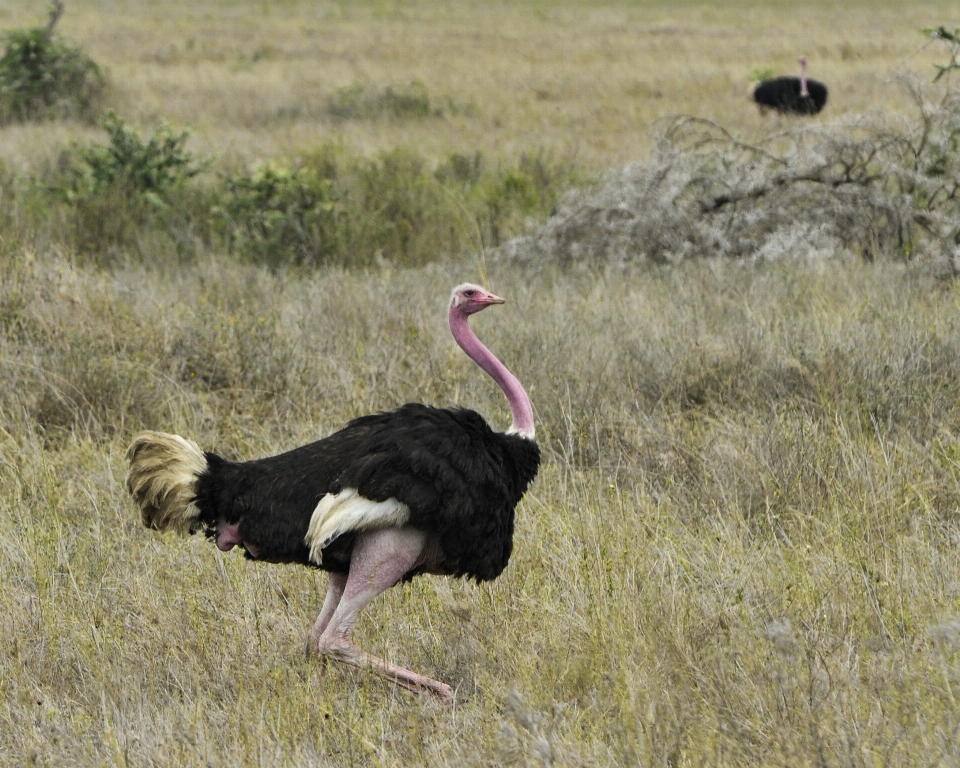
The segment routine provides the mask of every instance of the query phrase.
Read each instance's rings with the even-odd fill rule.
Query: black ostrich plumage
[[[802,97],[800,77],[782,76],[763,81],[757,85],[753,92],[753,98],[761,107],[774,109],[783,114],[804,115],[814,115],[820,112],[827,102],[828,90],[824,84],[816,80],[807,79],[808,95]]]
[[[364,498],[377,502],[394,498],[410,507],[409,525],[429,534],[437,552],[429,566],[406,573],[408,579],[424,570],[483,581],[496,578],[506,567],[512,550],[515,507],[537,474],[541,453],[536,443],[519,435],[495,432],[478,413],[467,409],[444,409],[409,403],[393,411],[363,416],[326,438],[276,456],[238,463],[207,452],[207,470],[199,477],[195,502],[200,511],[200,522],[212,536],[219,521],[238,525],[240,535],[257,560],[315,565],[332,572],[348,573],[355,531],[340,536],[324,548],[321,564],[311,562],[305,539],[315,507],[323,496],[353,487]]]

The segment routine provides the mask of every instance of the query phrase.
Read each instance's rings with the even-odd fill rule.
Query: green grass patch
[[[439,117],[443,116],[443,110],[432,102],[428,89],[421,81],[414,80],[407,84],[388,86],[382,89],[359,83],[340,88],[326,102],[325,113],[331,117],[343,120],[358,119],[394,118],[401,119]]]
[[[541,154],[522,157],[515,166],[490,166],[478,152],[472,156],[454,155],[434,170],[417,152],[400,148],[371,159],[350,157],[331,145],[291,166],[269,163],[225,178],[226,193],[214,213],[217,228],[232,251],[254,262],[271,265],[365,265],[382,262],[416,265],[500,244],[504,237],[521,230],[529,217],[543,220],[577,176],[574,167]]]
[[[489,164],[480,153],[455,155],[435,166],[413,150],[400,148],[368,158],[351,155],[337,145],[327,144],[293,162],[273,161],[231,171],[204,174],[212,161],[198,159],[186,149],[189,133],[161,123],[145,136],[110,111],[100,120],[107,139],[65,148],[57,162],[38,178],[20,177],[0,169],[0,192],[11,205],[0,216],[0,239],[61,247],[87,261],[106,266],[120,262],[180,263],[208,251],[227,251],[246,261],[274,267],[363,266],[379,263],[418,265],[484,250],[525,229],[531,220],[544,221],[566,190],[584,178],[573,163],[556,160],[546,153],[522,155],[516,164]]]

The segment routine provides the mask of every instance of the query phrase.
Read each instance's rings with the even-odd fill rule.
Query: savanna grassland
[[[917,32],[922,27],[959,25],[954,2],[760,3],[452,3],[70,2],[57,28],[104,68],[104,102],[128,128],[78,118],[0,125],[0,763],[7,765],[262,766],[960,765],[960,290],[955,265],[921,243],[923,218],[896,244],[790,258],[790,239],[781,239],[777,258],[672,258],[625,263],[514,261],[492,246],[539,228],[566,191],[650,154],[660,119],[681,113],[711,119],[748,143],[796,125],[758,114],[745,97],[752,73],[771,68],[792,73],[799,52],[830,88],[830,102],[815,127],[872,115],[915,120],[918,103],[895,72],[931,79],[944,51]],[[509,301],[474,318],[472,327],[528,387],[545,464],[518,511],[513,561],[499,581],[480,585],[428,576],[387,592],[363,613],[353,637],[361,647],[453,685],[458,701],[449,707],[304,652],[306,636],[324,598],[325,576],[301,568],[251,563],[200,538],[183,539],[144,530],[124,488],[126,444],[143,427],[185,434],[231,458],[267,456],[328,434],[355,416],[410,401],[471,406],[502,428],[510,419],[502,393],[455,347],[444,321],[451,286],[479,280]],[[154,188],[112,178],[104,141],[148,134],[159,121],[192,132],[170,150],[191,174],[153,177]],[[0,0],[3,28],[42,24],[36,3]],[[954,174],[957,147],[946,141],[931,176]]]
[[[685,1],[673,3],[465,2],[396,3],[200,2],[76,2],[68,5],[58,30],[78,42],[112,74],[112,103],[126,119],[145,126],[160,120],[192,127],[197,152],[249,159],[294,156],[332,138],[361,153],[413,144],[435,158],[477,151],[507,161],[538,147],[600,171],[639,159],[651,145],[650,126],[657,119],[681,113],[709,117],[748,133],[767,129],[770,122],[743,105],[755,71],[797,74],[796,56],[804,51],[811,59],[811,75],[830,84],[830,116],[910,109],[909,98],[890,84],[891,72],[902,67],[933,72],[930,63],[944,57],[916,31],[942,23],[950,27],[951,2],[738,2],[719,4]],[[324,114],[326,99],[353,85],[384,88],[413,82],[422,83],[445,118],[431,121],[356,121],[339,127]],[[43,163],[79,131],[74,125],[8,127],[3,134],[3,158],[10,163]],[[33,2],[6,0],[0,8],[3,26],[29,26],[43,22],[42,10]]]

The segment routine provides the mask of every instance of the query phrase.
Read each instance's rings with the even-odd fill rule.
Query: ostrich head
[[[473,284],[466,283],[456,287],[453,291],[451,298],[451,309],[455,308],[464,315],[470,315],[478,312],[493,304],[504,304],[505,300],[487,291],[481,287]]]

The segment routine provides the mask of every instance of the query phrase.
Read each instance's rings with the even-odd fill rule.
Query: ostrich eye
[[[476,293],[476,291],[471,289],[464,292],[466,297],[473,297]]]

